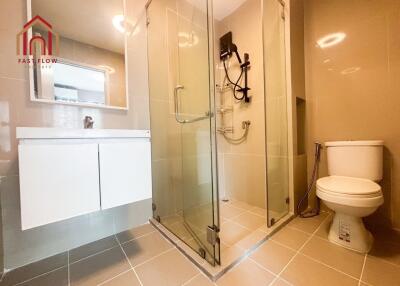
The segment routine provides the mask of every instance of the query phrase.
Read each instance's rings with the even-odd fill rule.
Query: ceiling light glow
[[[191,47],[197,45],[199,42],[199,37],[193,32],[189,33],[182,32],[178,33],[179,41],[179,47],[185,48],[186,47]]]
[[[345,69],[342,71],[341,70],[341,74],[345,75],[357,72],[362,69],[360,68],[362,67],[352,67]]]
[[[112,20],[113,25],[119,32],[124,33],[125,31],[124,22],[125,18],[124,15],[115,15]]]
[[[342,32],[338,32],[336,33],[332,33],[320,38],[320,39],[317,40],[317,45],[321,48],[323,49],[331,47],[338,44],[343,41],[346,37],[346,34]]]
[[[105,70],[110,74],[111,74],[115,73],[115,69],[107,65],[99,65],[97,66]]]

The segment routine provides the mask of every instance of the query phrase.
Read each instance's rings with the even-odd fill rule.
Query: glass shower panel
[[[207,8],[207,1],[201,0],[188,2],[183,0],[178,2],[178,84],[181,88],[179,92],[179,116],[188,122],[181,125],[182,149],[183,205],[183,214],[184,224],[202,250],[206,252],[206,256],[214,257],[214,246],[207,241],[207,234],[208,228],[213,226],[212,171],[211,145],[210,114],[209,77],[210,79],[208,55]]]
[[[264,21],[264,50],[266,113],[267,163],[267,194],[268,216],[268,225],[271,226],[278,220],[288,213],[289,209],[288,198],[289,200],[289,172],[288,149],[288,109],[287,105],[285,41],[285,20],[283,2],[276,0],[266,0],[263,5]]]
[[[219,260],[219,249],[212,240],[213,228],[218,225],[218,220],[215,216],[217,206],[214,202],[213,172],[216,163],[212,159],[212,136],[211,127],[214,121],[210,106],[213,99],[210,90],[210,78],[207,0],[192,1],[176,0],[153,0],[147,10],[149,20],[148,33],[150,100],[151,129],[152,135],[154,217],[158,218],[162,224],[212,264]]]

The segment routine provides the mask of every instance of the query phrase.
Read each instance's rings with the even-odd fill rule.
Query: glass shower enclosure
[[[223,238],[225,224],[220,225],[218,185],[217,179],[223,180],[246,194],[242,197],[253,197],[256,189],[261,191],[258,210],[266,225],[270,228],[289,213],[289,196],[291,183],[290,94],[288,94],[286,34],[288,22],[285,18],[285,2],[278,0],[245,0],[250,4],[256,1],[259,20],[257,29],[250,29],[247,33],[258,31],[259,35],[253,38],[258,44],[259,50],[252,53],[253,69],[249,71],[249,76],[255,78],[256,68],[260,69],[258,81],[257,96],[258,100],[235,109],[235,116],[251,115],[252,123],[248,136],[252,138],[235,148],[229,146],[228,153],[235,151],[239,154],[256,152],[251,148],[251,140],[258,139],[257,143],[261,150],[256,163],[252,160],[246,163],[243,157],[237,165],[231,161],[230,169],[242,173],[224,172],[217,173],[216,123],[215,100],[214,63],[214,55],[219,52],[214,29],[216,19],[212,19],[212,0],[151,0],[147,6],[147,31],[150,117],[152,140],[153,217],[173,234],[213,265],[221,264],[219,232]],[[257,107],[257,116],[250,112],[251,108]],[[250,207],[255,207],[251,201],[243,201]],[[231,192],[231,201],[236,200],[235,193]],[[256,175],[253,174],[253,164],[257,166]],[[248,170],[243,170],[243,166],[250,166]],[[218,167],[225,165],[219,161]],[[237,183],[236,177],[242,180]]]
[[[212,112],[214,103],[213,94],[212,73],[209,53],[211,49],[208,30],[209,20],[209,2],[205,0],[188,1],[180,0],[153,0],[147,5],[150,103],[150,115],[152,138],[153,206],[153,217],[213,265],[220,262],[219,242],[216,236],[219,226],[217,189],[216,191],[215,120]]]

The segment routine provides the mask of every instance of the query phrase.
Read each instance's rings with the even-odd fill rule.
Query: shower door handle
[[[179,103],[179,90],[184,89],[184,86],[182,85],[177,85],[174,89],[174,108],[175,118],[177,122],[183,124],[187,123],[191,123],[206,119],[210,117],[210,112],[206,112],[204,116],[199,117],[192,119],[182,119],[180,118]]]
[[[174,108],[175,118],[178,123],[185,123],[185,120],[181,119],[180,120],[179,109],[179,97],[178,99],[179,94],[179,90],[184,89],[184,86],[182,85],[177,85],[174,89]]]

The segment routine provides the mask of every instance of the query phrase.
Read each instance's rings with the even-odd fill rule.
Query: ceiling
[[[231,14],[236,10],[244,3],[248,0],[214,0],[213,3],[213,10],[214,18],[220,21]]]
[[[112,24],[112,20],[115,15],[124,14],[123,4],[123,0],[36,0],[32,0],[32,17],[39,15],[52,24],[55,32],[64,37],[122,54],[124,54],[124,34],[116,30]]]

